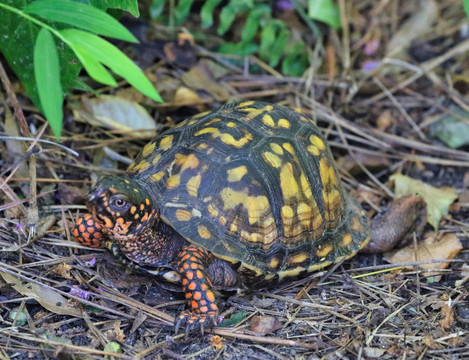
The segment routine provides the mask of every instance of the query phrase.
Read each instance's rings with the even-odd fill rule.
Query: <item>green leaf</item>
[[[109,72],[99,61],[95,60],[94,55],[91,53],[86,52],[86,50],[75,46],[71,42],[71,46],[73,50],[78,57],[90,77],[99,82],[106,85],[112,86],[116,86],[118,84],[113,77]]]
[[[33,52],[34,46],[40,27],[32,23],[23,17],[11,11],[5,9],[2,5],[6,6],[10,6],[20,10],[29,4],[34,2],[34,0],[0,0],[0,49],[8,63],[26,89],[27,93],[35,105],[39,108],[41,107],[38,95],[34,73],[33,56]],[[77,57],[72,50],[61,42],[57,42],[57,49],[59,57],[61,81],[63,92],[67,93],[76,86],[76,80],[78,75],[82,68],[81,64]],[[139,14],[136,0],[105,0],[107,1],[98,0],[82,1],[82,3],[90,4],[103,10],[113,7],[127,11],[136,16]],[[55,29],[65,28],[63,24],[48,24]]]
[[[220,14],[220,24],[217,30],[218,34],[221,35],[225,34],[231,26],[237,14],[245,11],[251,9],[254,5],[253,0],[231,0],[222,10]]]
[[[400,174],[395,174],[389,178],[395,182],[395,193],[396,197],[407,195],[418,195],[422,196],[426,203],[428,222],[437,232],[441,218],[448,214],[449,205],[455,201],[458,197],[456,189],[451,187],[441,188],[436,188],[430,185]]]
[[[469,19],[469,0],[464,0],[463,3],[466,14]]]
[[[38,33],[40,28],[24,18],[12,12],[2,8],[0,3],[0,50],[4,55],[10,66],[25,87],[27,93],[35,105],[40,109],[40,103],[37,91],[34,72],[33,57],[33,51]],[[60,67],[61,82],[64,93],[68,92],[73,86],[76,78],[81,69],[81,65],[77,58],[69,47],[60,42],[57,42],[57,49],[59,57]],[[34,0],[0,0],[1,3],[20,9]],[[53,24],[52,27],[59,28]]]
[[[72,45],[80,54],[87,54],[93,58],[95,62],[99,62],[110,68],[114,72],[125,79],[134,87],[145,95],[156,101],[161,102],[163,101],[151,83],[140,69],[123,53],[116,47],[107,41],[95,35],[84,31],[73,29],[67,29],[60,32]]]
[[[290,34],[283,21],[271,19],[262,29],[261,36],[261,42],[259,51],[261,59],[268,61],[270,66],[274,67],[277,66],[280,59],[285,49],[285,48],[289,34]]]
[[[299,42],[290,51],[288,55],[285,58],[282,63],[282,72],[287,75],[292,76],[302,76],[304,72],[308,65],[308,59],[307,55],[305,51],[305,46],[303,42]]]
[[[219,53],[229,54],[233,54],[241,56],[247,56],[251,55],[257,51],[258,51],[258,46],[254,43],[250,43],[246,44],[242,43],[234,43],[226,42],[222,44],[218,50]]]
[[[128,12],[135,17],[139,17],[138,1],[136,0],[92,0],[86,1],[88,0],[79,0],[83,3],[85,2],[95,7],[102,10],[113,9],[120,9]]]
[[[115,19],[107,13],[92,6],[76,2],[65,0],[44,0],[32,3],[22,10],[26,13],[36,15],[50,21],[68,24],[97,34],[132,42],[139,42],[126,28]]]
[[[178,5],[174,10],[174,19],[175,25],[180,25],[187,17],[188,16],[194,0],[179,0]]]
[[[258,30],[261,21],[263,17],[270,15],[271,11],[270,6],[264,5],[257,5],[254,9],[250,11],[245,24],[242,31],[241,37],[242,43],[247,43],[252,41]]]
[[[248,314],[248,312],[246,311],[241,311],[237,313],[232,315],[229,319],[223,320],[218,326],[222,327],[226,327],[233,326],[239,323],[245,319]]]
[[[213,14],[215,7],[219,5],[220,4],[222,0],[207,0],[202,7],[200,12],[201,18],[202,28],[206,29],[207,28],[211,27],[213,24]]]
[[[38,93],[43,112],[50,124],[53,132],[58,140],[61,134],[63,115],[63,111],[62,107],[63,101],[63,95],[60,80],[60,75],[59,58],[53,37],[49,30],[43,28],[38,34],[34,50],[34,70]]]
[[[120,354],[123,352],[119,343],[112,341],[114,342],[110,342],[105,345],[104,350],[106,352],[118,354]],[[108,355],[106,355],[105,358],[108,359],[115,358]]]
[[[327,24],[333,28],[337,29],[341,27],[340,11],[338,6],[331,0],[308,0],[308,16],[312,19],[318,20]]]
[[[154,19],[158,18],[163,12],[165,4],[165,0],[153,0],[149,10],[151,18]]]
[[[439,120],[435,121],[430,128],[430,136],[438,138],[451,148],[457,148],[465,145],[469,145],[469,113],[460,107],[450,105],[449,109],[450,109],[452,113],[442,115]]]

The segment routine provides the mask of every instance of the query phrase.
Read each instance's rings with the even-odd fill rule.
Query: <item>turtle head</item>
[[[107,176],[100,179],[88,197],[87,207],[94,218],[110,231],[116,240],[123,241],[141,233],[154,223],[157,213],[156,209],[150,196],[135,180],[128,179],[111,176]]]

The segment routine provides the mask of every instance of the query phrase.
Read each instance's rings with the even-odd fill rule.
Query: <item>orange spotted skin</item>
[[[355,255],[370,239],[369,219],[359,204],[346,193],[341,184],[332,154],[324,136],[312,120],[293,110],[277,105],[253,101],[246,101],[226,105],[192,117],[150,141],[129,167],[124,178],[106,177],[101,179],[90,193],[87,206],[91,214],[79,219],[73,233],[82,244],[99,246],[106,234],[115,246],[111,249],[142,268],[167,268],[166,275],[174,275],[170,281],[179,282],[186,294],[187,308],[175,319],[175,329],[185,325],[187,330],[214,325],[218,310],[215,300],[215,289],[234,289],[241,286],[250,289],[269,287],[286,280],[300,278],[311,272]]]
[[[186,333],[196,327],[202,328],[206,325],[216,324],[218,312],[218,308],[215,302],[215,296],[213,290],[213,286],[206,268],[206,264],[210,263],[213,258],[212,254],[205,250],[195,246],[189,245],[182,249],[177,259],[177,268],[181,276],[181,282],[188,306],[191,310],[182,312],[176,319],[175,325],[176,333],[181,325],[186,325]]]
[[[103,226],[95,220],[91,214],[85,214],[84,216],[79,218],[76,223],[72,233],[76,240],[81,244],[88,247],[97,248],[104,248],[104,240],[106,240],[106,236],[103,230]]]

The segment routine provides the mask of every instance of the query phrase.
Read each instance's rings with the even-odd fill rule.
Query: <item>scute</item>
[[[246,272],[246,278],[252,278],[252,284],[261,281],[279,280],[311,271],[356,253],[369,239],[369,225],[367,216],[356,202],[348,197],[342,188],[331,152],[323,136],[312,120],[295,111],[280,106],[259,102],[246,102],[226,105],[209,112],[188,119],[177,127],[160,135],[147,145],[128,172],[145,187],[156,201],[162,219],[188,240],[203,247],[222,259],[241,263],[240,272]]]

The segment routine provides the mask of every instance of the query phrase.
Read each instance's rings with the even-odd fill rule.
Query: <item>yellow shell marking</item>
[[[186,169],[191,168],[189,169],[194,169],[199,165],[199,161],[196,156],[195,154],[191,154],[187,155],[181,154],[177,153],[179,154],[175,154],[175,164],[180,165],[182,165],[180,171],[182,172]]]
[[[305,175],[302,170],[300,177],[301,186],[304,196],[307,200],[311,198],[312,198],[312,191],[308,181]]]
[[[245,113],[243,118],[245,121],[249,121],[265,112],[265,110],[264,109],[250,108],[242,108],[244,109],[240,109],[240,111],[247,112]]]
[[[310,222],[312,213],[311,212],[311,208],[308,204],[304,203],[299,203],[297,209],[297,213],[301,223],[304,227],[309,229],[310,227]]]
[[[208,128],[204,128],[196,132],[194,135],[197,136],[209,133],[210,134],[212,134],[212,137],[216,137],[220,134],[220,130],[218,128],[212,127],[206,127]]]
[[[324,142],[317,136],[315,135],[311,135],[310,138],[309,137],[311,143],[320,150],[322,151],[326,149]]]
[[[289,143],[284,143],[283,146],[283,148],[289,152],[290,154],[295,155],[295,152],[292,145]]]
[[[274,120],[273,119],[271,115],[267,114],[265,114],[262,118],[263,123],[268,126],[274,128],[275,126]]]
[[[278,121],[278,127],[281,128],[287,128],[287,129],[291,127],[291,123],[286,119],[283,118]]]
[[[159,181],[160,180],[164,177],[165,173],[164,171],[161,171],[157,173],[152,175],[152,177],[155,181]]]
[[[152,164],[155,165],[158,163],[161,158],[161,152],[159,155],[158,153],[152,161]]]
[[[253,137],[251,133],[247,132],[245,132],[245,136],[237,140],[230,134],[228,133],[222,133],[220,137],[220,140],[226,144],[229,145],[233,146],[237,148],[240,148],[244,146],[250,141],[254,138]]]
[[[319,167],[320,175],[322,182],[323,185],[325,185],[329,184],[329,174],[330,174],[328,165],[327,158],[322,158],[319,163]]]
[[[234,122],[228,122],[226,125],[231,128],[235,127],[238,125]]]
[[[263,154],[262,152],[262,157],[266,163],[273,167],[278,168],[281,166],[282,162],[281,158],[274,154],[270,152],[264,152]]]
[[[198,145],[197,148],[200,149],[205,149],[209,146],[208,145],[207,143],[202,143]]]
[[[156,143],[154,142],[149,142],[143,149],[142,154],[145,158],[146,157],[152,153],[156,146]]]
[[[173,189],[180,185],[180,175],[178,174],[175,175],[172,175],[172,176],[168,178],[167,183],[167,185],[166,183],[168,189]]]
[[[159,148],[163,150],[167,150],[171,148],[174,136],[173,135],[169,135],[162,138],[159,145]]]
[[[319,244],[318,249],[316,252],[317,256],[321,258],[326,256],[327,255],[333,250],[333,246],[329,244],[325,245],[320,245]]]
[[[225,226],[227,221],[225,217],[221,216],[219,218],[220,223],[224,226]]]
[[[246,106],[250,106],[254,104],[254,101],[244,101],[246,102],[241,102],[241,103],[237,105],[237,108],[245,107]]]
[[[192,217],[192,215],[190,211],[182,209],[178,209],[177,211],[176,209],[176,217],[178,221],[189,221]]]
[[[263,196],[252,196],[247,198],[247,204],[249,224],[254,224],[260,219],[264,217],[265,213],[270,209],[270,205],[267,197]]]
[[[201,175],[199,174],[197,175],[192,177],[187,181],[186,186],[187,191],[189,195],[196,197],[197,197],[198,191],[201,181]]]
[[[222,119],[218,118],[213,118],[213,119],[204,124],[204,126],[208,126],[216,122],[218,122]]]
[[[301,253],[296,255],[295,255],[289,258],[291,259],[289,259],[292,263],[297,264],[301,263],[305,261],[309,258],[309,254],[307,253]]]
[[[227,170],[228,178],[228,182],[237,182],[241,180],[243,176],[247,173],[247,169],[246,166],[243,165],[232,169]]]
[[[245,203],[248,196],[248,190],[249,189],[245,188],[241,191],[237,191],[231,188],[228,187],[221,190],[220,194],[221,198],[224,204],[224,208],[225,210],[234,208],[240,204],[244,204]]]
[[[146,160],[142,160],[139,164],[133,167],[133,170],[138,171],[143,171],[149,168],[150,166],[150,162],[149,164]]]
[[[203,112],[198,114],[192,117],[195,119],[202,117],[211,113],[211,111],[205,111],[207,112]]]
[[[211,234],[209,230],[203,225],[199,225],[198,228],[198,232],[201,237],[205,239],[209,239],[211,236]]]
[[[287,199],[298,196],[298,185],[294,177],[292,163],[286,163],[282,168],[280,174],[280,184],[284,198]]]
[[[272,111],[273,111],[274,107],[271,105],[266,105],[264,108],[264,110],[269,112]]]
[[[275,257],[273,257],[270,261],[268,266],[269,266],[270,269],[274,269],[278,266],[279,262],[279,259]]]
[[[281,146],[276,143],[271,143],[270,146],[271,150],[278,155],[283,155],[284,153],[284,152]]]
[[[316,156],[320,155],[320,151],[319,150],[316,146],[310,145],[307,147],[307,151],[311,154],[315,156]]]
[[[352,242],[352,238],[351,234],[348,234],[344,235],[340,244],[341,247],[346,247]]]
[[[282,219],[285,226],[289,226],[292,224],[293,220],[294,212],[292,208],[289,206],[287,205],[282,207]]]
[[[362,226],[358,218],[357,217],[353,217],[352,224],[352,229],[353,229],[357,231],[361,231],[362,230]]]
[[[219,212],[214,208],[212,204],[208,204],[210,205],[207,205],[207,209],[211,215],[215,217],[218,216]]]

